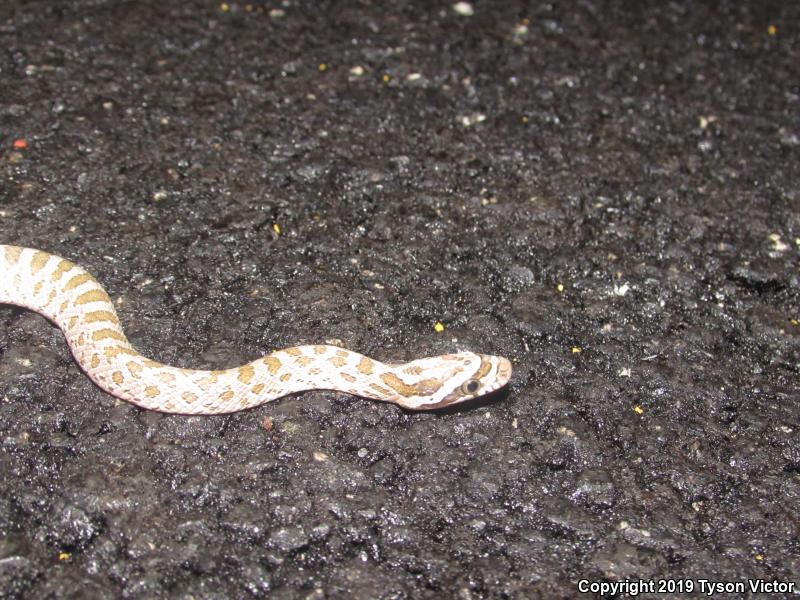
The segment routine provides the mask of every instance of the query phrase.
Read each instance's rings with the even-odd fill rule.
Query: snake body
[[[243,366],[222,370],[201,370],[177,368],[145,358],[127,340],[112,302],[105,290],[87,271],[70,261],[40,250],[0,244],[0,303],[17,305],[40,313],[60,328],[79,366],[105,392],[146,409],[170,413],[211,415],[229,413],[250,408],[289,394],[315,389],[327,389],[392,403],[415,410],[440,408],[480,396],[504,386],[511,376],[512,368],[507,358],[463,352],[415,360],[404,364],[390,365],[333,345],[303,345],[276,351]]]

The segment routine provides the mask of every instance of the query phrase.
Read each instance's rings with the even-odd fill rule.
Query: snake
[[[62,332],[77,364],[99,388],[110,395],[148,410],[187,415],[214,415],[231,413],[255,407],[288,395],[313,390],[328,390],[395,404],[407,410],[439,409],[489,394],[507,385],[513,372],[511,362],[503,357],[464,351],[418,359],[399,364],[389,364],[331,344],[298,345],[275,351],[242,366],[221,370],[207,370],[179,368],[148,359],[135,350],[125,335],[112,300],[98,281],[83,268],[68,260],[41,250],[0,244],[0,302],[35,311],[54,323]]]

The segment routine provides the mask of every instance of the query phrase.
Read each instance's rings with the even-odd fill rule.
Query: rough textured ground
[[[0,242],[34,246],[69,257],[92,271],[109,289],[134,344],[153,358],[183,366],[229,367],[288,344],[340,339],[347,347],[391,361],[465,348],[510,356],[516,370],[507,398],[448,414],[407,414],[392,406],[325,392],[308,393],[230,417],[190,418],[143,412],[99,392],[75,366],[58,331],[36,314],[0,308],[0,595],[37,598],[238,598],[270,594],[276,598],[518,598],[575,596],[580,581],[792,579],[800,572],[800,277],[800,163],[800,10],[796,3],[567,3],[479,2],[472,16],[459,15],[448,3],[295,2],[273,3],[54,1],[7,1],[0,5]]]

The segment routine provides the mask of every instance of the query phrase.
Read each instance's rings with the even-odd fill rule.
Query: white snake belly
[[[99,387],[108,393],[146,409],[183,414],[222,414],[247,409],[289,394],[312,389],[328,389],[397,404],[410,409],[427,409],[443,407],[494,391],[507,383],[513,369],[506,358],[465,352],[420,359],[398,365],[389,365],[348,350],[328,345],[297,346],[277,351],[242,366],[224,370],[201,370],[177,368],[148,359],[137,352],[127,340],[111,300],[100,284],[86,271],[74,263],[43,251],[0,244],[0,303],[12,304],[38,312],[52,321],[61,329],[78,364]]]

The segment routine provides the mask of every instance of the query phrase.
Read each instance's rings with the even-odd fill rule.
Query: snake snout
[[[510,380],[513,370],[512,363],[506,358],[502,357],[498,357],[498,363],[496,378],[497,388],[498,389],[506,385]]]

